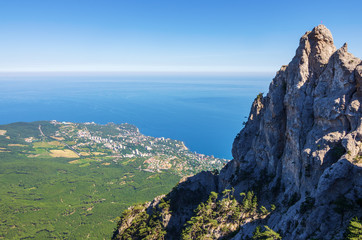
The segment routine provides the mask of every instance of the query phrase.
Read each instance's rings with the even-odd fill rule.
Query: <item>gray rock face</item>
[[[160,218],[162,223],[162,227],[165,231],[165,235],[160,231],[150,236],[149,234],[147,239],[166,239],[175,240],[179,239],[184,225],[194,215],[194,211],[198,206],[201,203],[206,201],[212,191],[217,192],[217,176],[210,172],[203,171],[195,175],[181,180],[178,185],[173,188],[171,192],[166,195],[158,196],[150,202],[145,203],[141,206],[133,206],[128,209],[127,217],[122,217],[115,231],[112,239],[130,239],[130,237],[125,237],[124,232],[130,228],[137,230],[132,232],[132,239],[145,239],[139,236],[139,226],[134,226],[138,223],[142,222],[141,226],[147,226],[154,229],[155,225],[150,225],[150,221],[155,221],[155,219],[151,220],[145,220],[145,217],[140,215],[145,212],[150,216],[158,215],[156,218]],[[164,201],[163,205],[169,205],[161,207],[163,201]]]
[[[271,83],[267,96],[255,98],[247,124],[234,140],[232,152],[234,159],[220,174],[219,183],[224,189],[233,186],[241,192],[262,181],[262,198],[278,202],[281,209],[269,217],[265,224],[277,231],[281,232],[285,239],[306,239],[313,236],[322,239],[331,239],[335,236],[339,236],[347,221],[352,215],[361,216],[361,212],[362,184],[361,154],[362,150],[362,113],[361,109],[362,97],[361,85],[362,73],[361,60],[348,53],[346,44],[336,51],[331,33],[325,26],[319,25],[302,37],[295,56],[288,66],[283,66]],[[352,206],[342,209],[340,214],[333,210],[341,199]],[[307,197],[315,202],[312,207],[306,211],[299,209]],[[248,178],[235,184],[235,180],[244,174],[245,169],[252,171]],[[250,226],[243,226],[236,239],[242,238],[243,234],[250,234]],[[297,202],[289,202],[294,194]],[[272,177],[267,182],[266,174]],[[274,196],[269,192],[274,189]]]
[[[212,191],[217,191],[217,184],[216,177],[212,173],[204,171],[196,175],[181,181],[175,189],[169,193],[169,198],[172,199],[171,204],[171,215],[165,224],[167,225],[168,233],[166,237],[168,239],[178,239],[178,237],[181,233],[181,228],[191,217],[194,213],[194,211],[200,203],[206,201]]]
[[[165,217],[164,224],[167,230],[166,239],[177,239],[184,225],[193,214],[193,209],[208,197],[211,191],[221,192],[226,189],[234,188],[236,197],[242,192],[254,191],[258,197],[259,203],[265,206],[276,205],[276,209],[266,218],[245,223],[233,239],[244,239],[252,234],[257,225],[266,225],[280,233],[283,239],[341,239],[347,224],[354,215],[362,218],[362,62],[347,51],[347,44],[336,51],[331,33],[325,26],[320,25],[302,36],[294,58],[287,66],[282,66],[271,83],[266,97],[259,94],[253,102],[248,120],[245,126],[235,138],[232,149],[233,159],[221,171],[219,175],[204,172],[196,175],[181,183],[170,194],[172,215]]]

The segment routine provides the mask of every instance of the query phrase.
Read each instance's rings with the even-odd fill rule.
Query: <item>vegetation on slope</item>
[[[234,196],[234,189],[227,189],[220,195],[215,192],[211,192],[207,201],[201,203],[194,211],[194,216],[190,218],[183,227],[182,233],[178,238],[185,240],[192,239],[210,239],[229,238],[238,232],[240,224],[249,222],[255,219],[261,219],[266,217],[270,212],[264,206],[258,207],[257,197],[251,192],[241,194],[242,202],[237,201]],[[167,239],[166,234],[167,226],[170,214],[170,205],[169,196],[165,196],[154,206],[150,203],[134,206],[124,211],[116,229],[114,234],[113,239]],[[268,235],[270,231],[257,234],[262,235]],[[272,205],[270,209],[274,210],[276,206]]]
[[[64,239],[110,239],[114,225],[119,219],[121,212],[131,205],[148,201],[157,196],[169,191],[180,179],[183,173],[189,173],[198,169],[184,163],[181,156],[177,160],[184,168],[180,169],[170,168],[158,169],[162,160],[145,163],[149,157],[134,153],[138,148],[138,154],[148,150],[135,140],[154,140],[154,148],[148,151],[153,155],[162,154],[164,160],[172,158],[172,154],[184,148],[179,141],[157,139],[145,136],[139,133],[137,128],[128,124],[117,125],[113,124],[103,125],[91,124],[53,123],[43,121],[30,123],[17,123],[0,126],[0,239],[20,239],[24,238],[45,239],[49,238]],[[121,148],[112,149],[115,142],[124,143]],[[199,156],[191,152],[188,161],[195,159]],[[202,166],[207,168],[207,162]],[[133,157],[124,157],[128,154]],[[195,166],[200,166],[196,161]],[[147,167],[152,164],[152,168]]]
[[[362,238],[362,221],[360,221],[357,217],[353,217],[355,218],[352,218],[348,227],[347,228],[345,235],[345,239],[348,240],[361,240]]]
[[[15,157],[11,154],[2,154],[0,164],[0,239],[20,239],[26,237],[32,237],[36,239],[56,238],[61,239],[110,239],[114,225],[122,211],[132,204],[149,200],[158,195],[168,191],[178,182],[179,177],[168,172],[160,173],[150,173],[138,170],[132,165],[124,165],[112,164],[107,166],[97,162],[92,162],[90,166],[83,167],[68,163],[69,159],[59,158],[55,160],[46,158],[36,159],[19,156]]]
[[[253,233],[253,235],[252,239],[255,240],[280,240],[282,239],[280,235],[267,226],[264,226],[264,228],[262,231],[260,226],[258,226]]]

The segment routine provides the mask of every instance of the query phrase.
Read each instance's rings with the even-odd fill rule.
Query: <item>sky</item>
[[[281,65],[288,64],[294,55],[300,38],[305,32],[322,23],[332,31],[337,49],[348,41],[349,51],[362,59],[362,23],[361,19],[362,1],[318,1],[269,1],[213,0],[53,0],[0,0],[0,72],[136,72],[140,73],[155,72],[165,72],[252,73],[263,74],[277,71]]]

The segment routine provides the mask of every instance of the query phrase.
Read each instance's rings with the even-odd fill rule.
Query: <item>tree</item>
[[[257,197],[255,195],[252,202],[252,211],[256,211],[258,205],[257,201]]]
[[[256,227],[255,231],[254,231],[252,239],[255,240],[280,240],[282,239],[280,235],[267,226],[264,226],[264,230],[262,232],[260,226]]]
[[[362,238],[362,222],[356,217],[355,217],[351,219],[349,225],[345,234],[345,239],[348,240],[361,240]]]
[[[273,204],[271,204],[271,211],[274,211],[276,208],[277,207]]]
[[[228,198],[229,199],[230,198],[230,194],[232,190],[230,189],[225,189],[222,193],[224,197]]]
[[[240,193],[241,196],[244,196],[242,203],[244,211],[247,212],[254,212],[257,208],[257,197],[255,196],[253,191],[249,191],[245,197],[245,193]]]
[[[244,196],[242,203],[243,207],[246,212],[250,211],[252,207],[252,199],[254,195],[254,193],[249,191],[246,196],[245,193],[240,193],[241,196]]]
[[[270,212],[263,206],[261,206],[260,209],[261,214],[264,215],[266,215]]]
[[[209,201],[214,202],[215,202],[218,197],[218,193],[212,191],[210,194],[209,199]]]

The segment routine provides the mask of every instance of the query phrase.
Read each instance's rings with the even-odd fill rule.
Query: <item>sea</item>
[[[27,122],[41,120],[53,120],[75,122],[94,122],[99,124],[114,123],[128,123],[136,125],[143,134],[155,137],[163,137],[184,141],[189,150],[221,158],[232,159],[231,150],[233,141],[236,135],[243,127],[243,122],[247,120],[252,102],[259,93],[266,93],[273,76],[156,76],[111,76],[107,75],[87,76],[50,76],[2,75],[0,79],[0,124],[6,124],[14,122]]]

